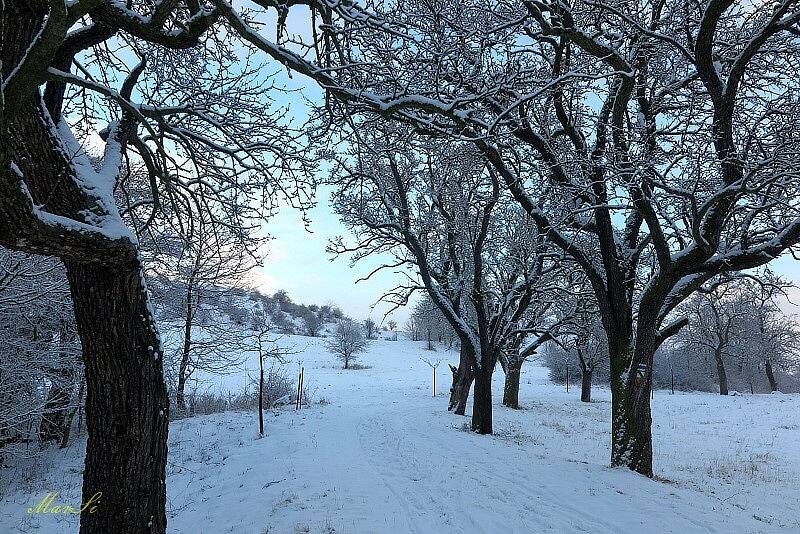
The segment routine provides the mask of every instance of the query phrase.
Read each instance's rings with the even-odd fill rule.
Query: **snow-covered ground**
[[[458,360],[455,353],[424,351],[423,343],[376,341],[361,361],[370,368],[344,371],[316,338],[289,337],[303,352],[291,357],[305,366],[307,389],[317,403],[297,413],[288,407],[268,414],[266,436],[258,440],[256,413],[222,413],[174,422],[170,428],[168,479],[169,531],[177,533],[335,533],[676,532],[800,532],[800,395],[721,396],[657,391],[653,402],[655,468],[660,480],[649,480],[623,469],[608,469],[610,403],[608,390],[596,387],[592,404],[579,403],[577,388],[568,392],[547,381],[545,370],[533,363],[524,370],[520,411],[508,410],[499,404],[503,376],[499,370],[495,377],[495,436],[479,436],[467,431],[468,419],[446,412],[450,373],[445,363]],[[48,491],[60,492],[59,500],[79,502],[83,447],[75,446],[65,450],[50,450],[1,474],[0,532],[76,532],[77,518],[25,514]],[[419,357],[444,358],[438,370],[439,395],[431,397],[431,369]],[[213,387],[237,391],[246,382],[245,372],[221,378]],[[247,362],[251,373],[257,363]]]

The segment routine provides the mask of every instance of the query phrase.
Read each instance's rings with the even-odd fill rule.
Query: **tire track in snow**
[[[451,441],[434,440],[430,434],[414,434],[400,415],[385,413],[362,420],[358,431],[363,454],[384,474],[385,482],[393,493],[404,500],[403,507],[413,513],[425,510],[427,515],[435,514],[446,517],[454,532],[483,532],[512,531],[518,524],[512,521],[486,525],[485,522],[497,523],[496,513],[484,514],[483,522],[475,518],[473,509],[477,501],[465,502],[463,489],[469,486],[463,482],[468,480],[495,493],[505,493],[503,502],[511,504],[521,522],[531,528],[561,529],[567,526],[574,531],[591,531],[622,532],[619,528],[580,509],[553,498],[544,485],[533,486],[528,478],[523,476],[509,476],[498,473],[480,459],[475,459],[475,450],[470,443],[461,448],[455,447]],[[424,460],[429,458],[463,458],[473,465],[469,470],[454,463],[449,463],[447,471],[461,476],[463,480],[449,481],[436,478],[434,474],[442,470]],[[477,450],[482,455],[493,455],[486,447],[503,446],[491,437],[481,437],[488,442]],[[453,509],[453,485],[462,491],[456,491],[458,500],[462,504],[455,517],[447,512]],[[518,503],[542,503],[540,509],[525,515],[525,507]],[[416,492],[402,487],[404,480],[414,482]],[[410,435],[414,437],[414,450],[403,446],[412,443],[402,437]],[[443,436],[457,439],[459,435],[447,434],[456,430],[443,429]],[[497,499],[491,499],[488,511],[496,510]],[[452,522],[465,519],[468,525],[457,525]],[[427,444],[426,450],[419,450],[419,444]],[[474,476],[475,471],[480,473],[481,479]],[[574,521],[575,516],[581,519],[579,524]],[[432,478],[440,484],[429,482]],[[531,524],[533,518],[540,519]]]

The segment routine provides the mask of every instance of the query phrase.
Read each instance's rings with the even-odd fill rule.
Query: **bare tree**
[[[546,243],[533,225],[525,224],[527,217],[511,198],[502,194],[498,177],[469,145],[434,139],[418,144],[409,141],[401,128],[359,132],[362,141],[354,145],[349,160],[342,161],[337,181],[343,184],[335,196],[335,208],[345,224],[360,239],[351,245],[341,238],[330,247],[336,253],[356,252],[356,258],[379,252],[391,253],[396,261],[388,262],[378,269],[411,266],[420,278],[387,294],[387,299],[397,304],[406,303],[411,292],[422,289],[459,337],[463,356],[473,371],[475,378],[472,426],[479,433],[492,433],[491,378],[499,355],[514,338],[525,338],[535,330],[526,314],[544,275],[555,268],[555,258],[548,256]],[[532,344],[521,349],[523,353],[534,349]]]
[[[743,328],[748,312],[741,298],[742,281],[720,281],[706,288],[701,288],[697,294],[686,300],[680,308],[681,312],[689,318],[689,324],[681,334],[681,340],[686,347],[704,356],[710,354],[714,363],[720,395],[728,395],[729,389],[728,374],[725,361],[733,358],[737,343],[738,332]]]
[[[549,346],[549,359],[546,359],[546,365],[551,369],[551,377],[555,375],[560,376],[562,370],[575,364],[581,375],[581,402],[591,402],[591,395],[593,380],[599,370],[606,370],[608,366],[607,344],[605,333],[596,315],[593,317],[582,314],[581,320],[573,322],[566,328],[569,332],[559,337],[559,343]]]
[[[372,340],[376,338],[377,330],[377,326],[374,320],[369,318],[364,321],[364,329],[367,340]]]
[[[290,64],[323,84],[340,102],[343,122],[360,112],[367,122],[379,115],[412,124],[423,135],[444,133],[474,143],[536,227],[583,269],[593,288],[608,342],[613,403],[611,463],[653,476],[650,398],[653,353],[686,323],[674,309],[700,286],[720,273],[758,267],[783,253],[800,241],[796,157],[799,142],[796,61],[800,9],[794,1],[782,2],[767,10],[756,4],[709,0],[690,5],[677,1],[641,3],[623,7],[611,2],[540,2],[514,0],[495,3],[398,1],[377,5],[383,24],[340,25],[335,43],[359,43],[331,57],[337,68],[327,68],[295,56]]]
[[[364,352],[367,350],[369,342],[364,336],[361,326],[352,320],[346,319],[342,319],[337,325],[333,335],[328,338],[325,344],[325,348],[330,352],[338,357],[342,361],[344,369],[350,369],[351,364]]]
[[[265,359],[271,358],[280,363],[284,363],[286,355],[297,353],[291,347],[287,347],[280,345],[281,338],[273,333],[273,327],[269,317],[262,308],[261,310],[254,310],[252,313],[252,323],[255,329],[250,339],[254,342],[259,361],[258,400],[259,422],[259,436],[264,436],[264,420],[263,416],[265,395]]]
[[[114,0],[3,0],[0,26],[2,38],[0,88],[0,244],[10,249],[58,257],[65,262],[85,364],[89,437],[83,490],[86,498],[102,490],[104,503],[94,514],[82,513],[81,532],[165,532],[165,474],[168,401],[163,379],[163,352],[150,305],[136,238],[121,220],[120,209],[142,211],[147,222],[165,205],[219,206],[229,226],[247,225],[248,216],[267,213],[273,193],[284,192],[295,200],[304,198],[293,185],[304,155],[295,149],[296,133],[281,123],[281,111],[272,106],[268,95],[274,91],[270,79],[244,62],[235,68],[227,68],[239,58],[230,32],[209,30],[220,18],[222,9],[207,2],[183,1],[120,3]],[[150,179],[150,195],[128,205],[124,173],[130,157],[146,166]],[[102,156],[93,162],[85,153],[89,139],[102,139]],[[197,189],[203,190],[206,203],[197,203]]]
[[[152,257],[147,263],[149,272],[161,276],[172,289],[164,302],[157,302],[165,308],[173,308],[164,326],[178,343],[168,343],[166,348],[177,352],[176,367],[175,399],[179,415],[186,416],[185,389],[187,382],[197,370],[212,374],[224,374],[243,361],[247,337],[242,328],[231,325],[235,320],[220,313],[219,301],[234,296],[236,290],[242,287],[245,275],[257,265],[256,249],[260,241],[244,231],[234,232],[222,224],[216,224],[202,211],[193,217],[189,235],[173,235],[163,232],[154,239],[167,242],[145,243]],[[155,236],[156,232],[152,230],[148,235]],[[152,248],[159,248],[154,254]]]
[[[790,376],[795,362],[799,341],[796,321],[779,308],[778,299],[784,297],[791,286],[768,271],[760,271],[752,273],[737,273],[713,279],[682,304],[679,310],[689,318],[689,324],[665,350],[671,363],[686,361],[678,376],[678,386],[704,387],[703,377],[710,376],[716,379],[720,394],[727,395],[731,389],[748,388],[752,393],[761,390],[777,391],[779,373]]]
[[[792,285],[766,271],[756,279],[748,277],[742,293],[743,306],[748,310],[741,332],[744,339],[742,345],[748,349],[751,354],[757,358],[763,369],[770,391],[774,392],[779,390],[778,371],[787,375],[793,372],[797,364],[797,356],[800,351],[800,328],[795,317],[786,315],[779,306],[778,299],[785,298]],[[750,383],[753,392],[752,381]]]
[[[307,336],[314,337],[318,337],[321,332],[323,324],[318,313],[313,313],[308,313],[303,316],[303,323],[305,328],[305,332]]]
[[[19,441],[64,442],[69,430],[68,414],[81,403],[78,393],[81,370],[80,345],[76,338],[74,319],[64,271],[61,265],[53,259],[12,252],[0,248],[0,343],[2,356],[0,366],[0,450],[9,442]]]

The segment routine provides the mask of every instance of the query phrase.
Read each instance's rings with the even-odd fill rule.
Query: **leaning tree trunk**
[[[492,425],[492,395],[491,386],[493,366],[486,358],[483,358],[479,367],[475,369],[475,376],[473,400],[473,410],[471,426],[472,430],[480,434],[490,434],[493,432]]]
[[[516,357],[509,357],[505,367],[505,377],[504,388],[503,405],[515,409],[519,409],[519,392],[522,360]]]
[[[721,350],[715,350],[714,354],[717,371],[719,387],[719,391],[720,395],[728,395],[729,393],[727,375]]]
[[[592,370],[588,368],[581,368],[581,401],[587,403],[591,402],[592,373]]]
[[[469,351],[465,344],[462,344],[459,361],[459,366],[453,374],[453,382],[448,410],[454,410],[455,415],[465,415],[466,406],[468,399],[471,386],[474,379],[474,374]]]
[[[768,357],[765,361],[765,369],[771,391],[775,393],[778,389],[778,385],[777,380],[774,373],[771,361]]]
[[[66,263],[78,330],[84,353],[87,392],[86,405],[88,437],[83,486],[83,502],[99,493],[103,495],[94,513],[85,512],[81,515],[81,533],[164,533],[166,527],[165,504],[165,469],[167,453],[168,399],[163,377],[161,344],[149,304],[141,266],[137,264],[111,267],[97,265]]]
[[[649,477],[653,477],[652,462],[652,447],[650,399],[650,382],[652,378],[652,354],[633,354],[633,359],[626,355],[624,345],[611,354],[612,430],[611,467],[625,466],[632,470]],[[628,349],[628,354],[634,353],[632,349]]]

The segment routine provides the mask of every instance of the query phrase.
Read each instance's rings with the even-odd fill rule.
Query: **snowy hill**
[[[450,373],[444,362],[457,362],[457,353],[425,351],[423,342],[375,340],[361,362],[369,368],[344,371],[316,338],[286,336],[301,351],[290,357],[289,369],[304,366],[312,404],[299,411],[286,407],[267,413],[265,437],[258,439],[255,412],[228,412],[174,421],[170,427],[168,474],[168,532],[185,534],[329,533],[667,532],[771,532],[800,530],[796,506],[800,499],[800,452],[795,444],[800,423],[800,395],[721,396],[701,393],[671,395],[658,390],[653,401],[656,472],[663,480],[650,480],[623,469],[608,469],[610,394],[598,387],[595,403],[581,404],[576,390],[569,393],[547,381],[544,369],[531,363],[524,371],[521,397],[524,409],[514,411],[499,406],[502,375],[495,375],[496,436],[480,436],[464,430],[468,419],[446,412]],[[84,449],[49,450],[29,465],[23,463],[11,470],[12,482],[0,505],[0,532],[68,533],[77,529],[77,516],[29,515],[24,511],[48,492],[58,492],[65,502],[79,501]],[[251,357],[240,373],[218,378],[218,391],[237,388],[258,365]],[[438,369],[439,394],[431,396],[431,369],[420,357],[444,358]]]

